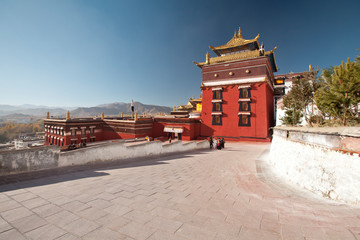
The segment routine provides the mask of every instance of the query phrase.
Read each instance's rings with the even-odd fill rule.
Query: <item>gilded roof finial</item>
[[[242,38],[241,32],[241,28],[239,27],[238,33],[238,37],[241,38]]]
[[[309,71],[310,73],[313,69],[312,70],[312,65],[310,63],[309,67]]]
[[[138,113],[136,111],[135,115],[135,119],[133,120],[137,121],[138,119]]]
[[[70,118],[70,112],[68,111],[66,116],[66,120],[69,120]]]
[[[104,117],[104,112],[102,112],[101,115],[101,119],[104,119],[105,115]]]
[[[50,117],[50,112],[47,112],[46,118],[49,119]]]
[[[207,52],[206,57],[206,64],[210,64],[210,57],[209,52]]]

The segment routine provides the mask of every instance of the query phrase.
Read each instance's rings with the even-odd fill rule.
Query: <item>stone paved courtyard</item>
[[[97,168],[0,186],[0,239],[14,240],[19,239],[97,239],[207,239],[285,239],[295,240],[300,239],[360,239],[360,207],[350,206],[325,200],[305,191],[290,186],[278,179],[272,174],[265,161],[270,145],[256,143],[226,143],[226,149],[220,150],[194,152],[118,166]]]

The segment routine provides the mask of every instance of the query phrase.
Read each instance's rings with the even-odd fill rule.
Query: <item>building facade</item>
[[[247,40],[242,37],[240,28],[230,41],[223,46],[209,48],[217,55],[211,58],[209,53],[206,54],[206,61],[201,63],[193,62],[202,69],[202,104],[200,137],[216,136],[231,140],[246,140],[267,141],[271,140],[271,128],[274,124],[274,72],[277,72],[277,67],[275,62],[274,53],[275,48],[270,51],[265,51],[264,47],[259,45],[258,41],[259,35],[253,39]]]
[[[128,118],[123,117],[105,118],[103,114],[101,118],[77,118],[73,119],[68,115],[66,119],[45,119],[45,144],[62,146],[73,144],[119,139],[148,137],[166,139],[176,137],[181,140],[205,139],[211,136],[223,138],[234,141],[271,141],[272,128],[276,121],[275,107],[277,99],[285,94],[286,80],[289,76],[285,75],[273,76],[278,71],[274,54],[276,47],[270,51],[265,51],[264,46],[260,46],[258,41],[259,35],[252,39],[244,39],[239,28],[227,44],[216,47],[209,46],[216,56],[210,57],[210,53],[206,53],[205,62],[195,63],[202,70],[201,95],[199,99],[190,98],[188,104],[175,108],[169,116],[142,117]]]

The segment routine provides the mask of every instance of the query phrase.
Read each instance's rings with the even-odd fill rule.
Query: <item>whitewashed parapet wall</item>
[[[76,165],[82,165],[92,163],[111,161],[129,161],[129,159],[135,159],[139,158],[159,156],[172,153],[189,151],[208,148],[208,142],[206,141],[197,142],[193,141],[189,142],[182,142],[180,141],[169,144],[164,144],[159,141],[148,142],[134,145],[132,146],[126,146],[125,141],[115,141],[107,144],[89,147],[68,152],[61,153],[59,160],[59,167],[62,167]]]
[[[282,128],[275,128],[271,148],[269,160],[275,172],[284,179],[320,195],[327,198],[351,204],[360,204],[360,155],[355,153],[351,154],[337,150],[340,149],[345,149],[350,146],[356,147],[355,143],[360,141],[359,129],[355,128],[337,132],[311,132]],[[347,150],[359,150],[357,149],[351,149],[347,148]]]
[[[32,172],[42,170],[59,168],[64,167],[69,167],[77,165],[94,164],[104,162],[116,161],[119,162],[128,162],[140,160],[144,160],[158,156],[174,153],[203,149],[208,149],[208,143],[206,140],[198,142],[193,141],[189,142],[183,142],[163,143],[159,141],[141,143],[127,147],[124,140],[119,140],[117,141],[111,141],[101,144],[87,147],[66,152],[60,152],[60,148],[55,146],[47,146],[31,149],[7,151],[0,151],[0,177],[19,173]]]

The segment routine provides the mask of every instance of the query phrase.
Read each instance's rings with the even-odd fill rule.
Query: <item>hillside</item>
[[[104,104],[93,107],[85,108],[85,107],[74,109],[76,110],[71,111],[71,115],[75,117],[100,116],[103,111],[105,115],[120,115],[122,111],[125,114],[131,114],[130,103],[112,103],[108,104]],[[140,114],[144,113],[152,115],[154,115],[160,112],[163,113],[170,113],[171,109],[170,107],[153,105],[149,105],[143,104],[139,102],[134,102],[135,111],[139,113]]]

